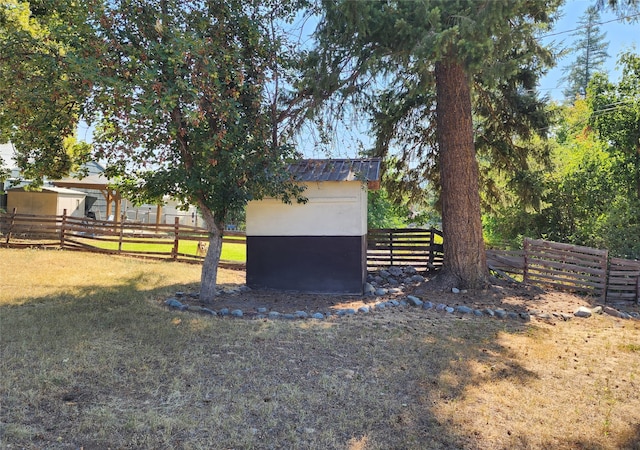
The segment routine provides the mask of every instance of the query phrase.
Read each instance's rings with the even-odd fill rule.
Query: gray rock
[[[285,320],[286,319],[292,320],[297,318],[296,317],[294,314],[288,313],[286,314],[282,314],[281,318],[282,316]]]
[[[374,282],[378,284],[383,283],[384,281],[384,279],[380,276],[375,276],[374,278]]]
[[[619,311],[614,308],[607,306],[606,305],[603,309],[604,313],[605,313],[614,317],[621,318],[620,311]]]
[[[400,282],[395,278],[390,277],[390,278],[387,279],[387,282],[392,286],[396,286],[400,285]]]
[[[628,314],[632,317],[636,319],[640,318],[640,313],[636,312],[631,312]]]
[[[410,296],[407,296],[407,301],[410,305],[415,306],[421,306],[423,303],[423,301],[419,299],[419,298],[412,295],[408,295]]]
[[[231,311],[231,315],[235,317],[243,317],[243,311],[239,309],[236,309]]]
[[[294,313],[297,318],[299,318],[303,319],[308,318],[308,313],[304,311],[297,311]]]
[[[238,290],[241,292],[247,292],[252,290],[249,286],[243,285],[238,288]]]
[[[282,315],[279,312],[275,311],[271,311],[268,313],[268,317],[273,319],[278,318]]]
[[[405,274],[410,275],[414,275],[418,272],[417,271],[414,266],[405,266],[403,270]]]
[[[421,275],[416,275],[418,274],[414,275],[409,279],[413,282],[416,283],[420,282],[424,282],[425,280],[425,278]]]
[[[181,310],[186,309],[186,306],[184,305],[179,301],[175,298],[170,298],[165,301],[165,305],[170,306],[168,307],[179,309]]]
[[[560,316],[564,321],[568,321],[572,319],[572,316],[568,314],[564,313],[561,313]]]
[[[495,316],[499,318],[503,319],[507,317],[507,314],[505,310],[501,309],[498,309],[493,312],[495,312]]]
[[[207,308],[202,308],[201,312],[207,314],[215,316],[217,316],[217,312],[214,310]]]
[[[601,306],[597,306],[590,311],[594,314],[602,314],[603,312],[603,307]]]
[[[388,291],[389,294],[401,294],[403,292],[402,289],[398,288],[390,288]]]
[[[388,290],[383,288],[380,288],[376,289],[375,292],[374,292],[376,296],[382,296],[387,295],[388,291]]]
[[[370,283],[365,283],[364,288],[363,290],[365,295],[370,295],[375,294],[376,290]]]
[[[491,317],[493,317],[495,316],[495,312],[492,309],[486,308],[482,310],[483,313]]]
[[[519,320],[520,318],[519,314],[514,312],[508,312],[507,315],[508,318],[512,320]]]
[[[370,311],[370,307],[365,305],[358,308],[358,312],[365,313],[369,313]]]
[[[551,314],[547,313],[541,313],[536,316],[540,319],[547,320],[551,320],[552,318]]]
[[[473,312],[474,315],[479,316],[483,316],[483,312],[482,311],[478,309],[474,309]]]
[[[230,314],[230,312],[228,308],[222,308],[219,312],[220,315],[222,316],[226,316]]]
[[[385,302],[380,302],[375,305],[375,309],[378,310],[383,310],[387,307],[387,303]]]
[[[257,319],[258,319],[258,320],[267,318],[267,316],[263,314],[258,314],[254,317]]]
[[[383,269],[378,272],[379,276],[385,279],[389,277],[390,276],[390,272],[386,270]]]
[[[521,319],[525,321],[525,322],[529,322],[531,319],[530,315],[526,312],[521,312],[519,315]]]
[[[336,314],[339,316],[353,315],[357,312],[353,309],[351,308],[347,308],[345,309],[340,309],[336,311]]]
[[[464,314],[471,314],[473,313],[473,309],[468,307],[465,305],[460,305],[456,307],[457,312]]]
[[[592,316],[592,311],[588,308],[584,306],[580,306],[575,312],[574,310],[574,316],[582,318],[588,318]]]
[[[311,315],[313,316],[310,316],[314,319],[323,320],[325,318],[323,314],[318,312]]]
[[[451,289],[451,292],[455,294],[459,294],[460,292],[460,290],[459,289],[454,287],[454,288]]]
[[[255,310],[259,313],[263,314],[267,313],[268,309],[265,307],[259,307]]]
[[[448,313],[452,313],[456,310],[452,307],[446,307],[445,310]]]
[[[175,295],[177,298],[181,298],[185,296],[185,293],[181,291],[179,291],[175,293]]]
[[[395,266],[390,266],[392,267],[389,267],[388,271],[392,276],[397,277],[403,275],[403,269],[399,267]]]
[[[386,302],[391,306],[399,306],[400,304],[397,300],[393,299]]]
[[[447,307],[447,305],[441,303],[437,305],[436,308],[437,311],[444,311]]]
[[[432,309],[434,306],[432,302],[430,301],[425,301],[422,306],[423,309]]]
[[[633,317],[629,314],[621,311],[620,313],[620,317],[627,320],[632,318]]]

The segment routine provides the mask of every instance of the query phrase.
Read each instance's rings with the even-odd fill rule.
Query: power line
[[[613,22],[620,21],[624,19],[631,19],[640,16],[640,12],[635,14],[629,15],[606,21],[595,23],[592,25],[602,25],[607,24]],[[545,38],[564,34],[569,33],[580,30],[583,27],[579,27],[573,29],[547,34],[540,36],[540,40]]]

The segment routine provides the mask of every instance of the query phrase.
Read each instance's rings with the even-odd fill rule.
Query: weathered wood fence
[[[434,229],[370,229],[367,235],[367,263],[368,269],[373,270],[380,267],[386,267],[396,265],[413,265],[417,270],[437,269],[441,267],[443,260],[442,233]]]
[[[206,229],[180,224],[177,217],[174,224],[150,224],[127,222],[118,222],[81,218],[64,215],[60,216],[39,216],[13,213],[0,214],[0,246],[13,248],[30,247],[51,247],[69,250],[123,255],[159,259],[168,259],[187,262],[200,262],[204,259],[208,233]],[[222,242],[245,244],[244,232],[227,231]]]
[[[0,213],[0,247],[46,247],[192,262],[201,262],[206,252],[200,244],[208,242],[207,229],[179,224],[177,218],[174,224],[151,224],[105,221],[67,216],[37,216],[14,213]],[[528,283],[596,296],[609,303],[640,302],[640,261],[608,257],[608,251],[541,240],[525,239],[524,250],[486,250],[490,269],[521,276]],[[399,265],[412,265],[419,270],[438,270],[443,264],[443,233],[434,229],[371,229],[367,238],[367,265],[369,269]],[[229,243],[246,244],[243,232],[227,231],[223,241]],[[235,263],[222,261],[222,265]]]

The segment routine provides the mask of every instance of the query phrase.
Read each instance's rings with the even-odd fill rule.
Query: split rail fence
[[[208,233],[206,229],[180,224],[177,217],[174,224],[151,224],[128,222],[117,222],[74,217],[65,215],[59,216],[47,216],[19,214],[0,214],[0,246],[14,248],[32,247],[49,248],[59,248],[67,250],[123,255],[156,259],[166,259],[187,262],[201,262],[204,258],[208,241]],[[245,244],[243,232],[226,231],[223,242]],[[221,261],[222,265],[234,265],[232,261]]]
[[[207,229],[179,224],[177,218],[175,224],[150,224],[106,221],[66,216],[37,216],[14,213],[0,213],[0,246],[16,248],[34,246],[192,262],[201,262],[206,252],[202,245],[208,242]],[[527,283],[595,296],[608,303],[640,302],[640,261],[608,257],[608,251],[541,240],[525,239],[523,250],[487,250],[487,260],[490,268],[498,273],[518,275]],[[369,270],[396,265],[411,265],[420,270],[438,270],[443,264],[443,233],[434,229],[371,229],[367,237],[367,265]],[[246,244],[244,232],[226,231],[223,243]],[[237,263],[221,261],[221,265],[237,266]]]

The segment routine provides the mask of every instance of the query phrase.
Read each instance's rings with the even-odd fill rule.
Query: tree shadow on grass
[[[71,295],[55,295],[32,300],[19,307],[1,307],[3,374],[0,396],[4,401],[2,440],[24,447],[101,447],[178,448],[186,446],[212,448],[389,448],[417,449],[487,448],[486,431],[471,421],[474,407],[490,411],[497,406],[470,402],[476,390],[497,383],[521,389],[539,378],[522,364],[518,356],[502,342],[499,336],[526,333],[534,327],[530,324],[484,319],[466,320],[434,313],[397,310],[325,321],[251,320],[211,317],[163,308],[161,298],[184,287],[177,285],[146,289],[154,279],[141,275],[122,280],[116,287],[88,286]],[[491,425],[491,433],[505,433],[498,448],[526,443],[526,436],[507,436],[505,423]],[[456,417],[455,410],[468,417],[461,421]]]

